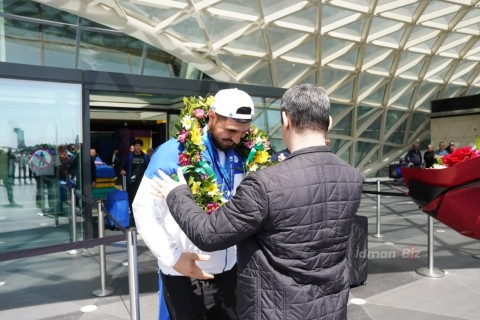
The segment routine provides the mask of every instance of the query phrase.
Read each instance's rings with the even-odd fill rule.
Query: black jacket
[[[232,200],[224,205],[212,215],[208,215],[196,205],[188,187],[184,185],[175,188],[169,195],[167,199],[172,215],[195,245],[205,251],[219,250],[237,244],[238,268],[237,311],[240,319],[345,319],[349,288],[349,274],[346,259],[346,253],[351,224],[361,200],[362,178],[359,172],[330,152],[329,148],[318,146],[296,151],[281,163],[249,175],[242,182]]]

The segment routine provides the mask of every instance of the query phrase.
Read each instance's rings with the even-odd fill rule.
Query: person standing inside
[[[121,175],[120,173],[121,169],[121,165],[122,163],[120,155],[118,149],[115,149],[112,154],[111,163],[109,164],[113,167],[115,174],[115,180],[117,180]]]
[[[19,157],[18,164],[19,162],[19,183],[21,183],[22,173],[23,175],[24,183],[27,184],[27,175],[26,177],[27,171],[27,165],[28,159],[26,154],[24,153],[26,152],[22,152]]]
[[[448,152],[445,147],[446,146],[444,141],[441,141],[439,144],[439,149],[437,150],[435,150],[435,155],[438,157],[442,157],[447,154],[448,154]]]
[[[96,187],[96,180],[97,176],[96,165],[97,154],[96,149],[92,148],[90,150],[90,167],[91,181],[91,185],[92,189]]]
[[[423,158],[425,163],[425,168],[432,168],[435,162],[436,162],[434,150],[433,152],[433,147],[430,143],[427,147],[427,149],[424,154]]]
[[[42,213],[47,214],[55,213],[55,197],[56,179],[55,172],[59,164],[59,158],[57,153],[53,147],[45,144],[41,145],[32,152],[32,156],[30,160],[34,173],[36,184],[36,207],[42,209]],[[45,194],[46,192],[48,201],[45,201]]]
[[[152,147],[149,147],[147,150],[147,155],[151,158],[153,154],[154,150]]]
[[[407,152],[405,159],[406,162],[408,167],[421,168],[422,164],[422,156],[421,152],[419,148],[419,144],[418,142],[414,142],[411,149]]]
[[[8,151],[5,151],[0,148],[0,179],[5,187],[7,192],[7,196],[10,206],[15,206],[17,205],[14,200],[13,187],[13,171],[12,169],[15,156],[13,154],[11,148],[8,148]]]
[[[130,211],[133,216],[132,204],[136,195],[145,171],[149,163],[149,156],[142,151],[143,143],[142,139],[135,139],[134,144],[134,150],[127,155],[123,161],[122,166],[121,175],[126,177],[126,186],[128,194],[129,199]],[[133,218],[132,221],[136,221]]]
[[[179,166],[179,156],[183,150],[179,141],[174,138],[159,146],[154,153],[133,205],[134,213],[138,230],[147,245],[157,258],[167,306],[171,318],[180,320],[199,319],[225,320],[238,319],[235,309],[236,279],[236,247],[228,246],[220,250],[205,252],[197,248],[182,231],[172,218],[165,201],[154,196],[151,187],[153,177],[158,175],[157,170],[160,169],[172,175]],[[250,128],[254,113],[254,105],[251,97],[244,91],[237,89],[224,89],[216,94],[210,109],[207,113],[208,121],[201,137],[201,142],[205,148],[201,154],[205,162],[209,162],[215,174],[219,188],[227,201],[235,192],[237,186],[245,175],[245,158],[236,151],[235,147]]]
[[[155,177],[153,185],[160,200],[165,198],[172,216],[193,243],[203,250],[219,250],[237,244],[238,264],[237,308],[239,319],[346,319],[349,290],[349,269],[347,263],[347,248],[352,222],[360,203],[363,179],[358,170],[345,163],[333,153],[325,143],[325,135],[331,126],[330,105],[325,89],[309,84],[303,84],[287,90],[280,101],[282,139],[291,154],[279,164],[249,174],[239,186],[234,197],[212,214],[208,214],[195,203],[190,188],[186,185],[181,170],[177,172],[180,182],[173,181],[168,175],[158,171],[163,180]]]
[[[450,154],[454,151],[456,150],[456,146],[454,141],[450,141],[448,147],[446,149],[447,153]]]

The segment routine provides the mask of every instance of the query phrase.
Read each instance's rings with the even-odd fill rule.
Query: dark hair
[[[324,88],[315,86],[312,84],[301,84],[288,89],[284,94],[281,100],[280,110],[285,112],[290,115],[293,127],[300,131],[305,130],[327,131],[329,125],[330,105],[329,99]],[[281,118],[281,122],[283,123],[283,118]]]
[[[137,144],[141,145],[142,147],[143,145],[143,141],[140,139],[135,139],[134,141],[134,145]]]

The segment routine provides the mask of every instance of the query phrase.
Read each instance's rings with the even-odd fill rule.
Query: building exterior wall
[[[475,114],[471,115],[449,116],[448,117],[434,118],[431,121],[431,142],[434,147],[434,149],[438,147],[439,142],[444,141],[447,145],[450,141],[454,142],[457,148],[469,145],[474,145],[476,136],[480,134],[480,114]]]

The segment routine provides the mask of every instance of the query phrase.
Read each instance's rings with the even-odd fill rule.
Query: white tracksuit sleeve
[[[182,252],[182,247],[180,243],[180,229],[170,214],[165,200],[155,196],[151,193],[152,189],[151,184],[153,180],[144,175],[138,190],[132,206],[136,225],[139,233],[150,250],[157,258],[161,266],[162,264],[170,269],[175,265]]]

